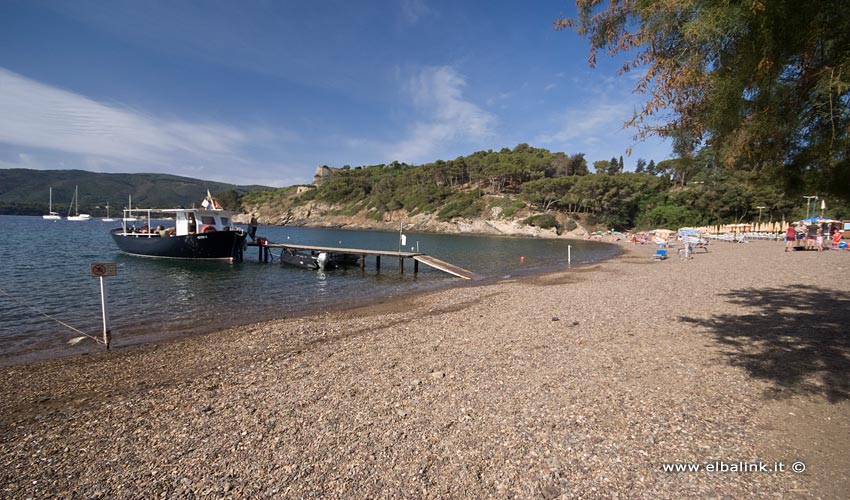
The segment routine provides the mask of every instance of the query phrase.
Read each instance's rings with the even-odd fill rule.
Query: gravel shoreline
[[[626,245],[624,256],[590,267],[476,287],[461,287],[340,312],[249,325],[192,338],[117,351],[0,368],[0,496],[7,498],[601,498],[766,497],[843,498],[850,487],[850,334],[850,251],[784,253],[782,242],[755,242],[747,244],[713,243],[709,253],[654,263],[651,247]],[[788,469],[795,460],[806,463],[805,473],[663,472],[663,463],[783,463]]]

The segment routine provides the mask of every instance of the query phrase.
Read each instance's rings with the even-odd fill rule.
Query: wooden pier
[[[404,274],[404,259],[413,259],[413,269],[414,275],[418,273],[418,268],[420,262],[436,269],[466,280],[479,280],[484,278],[480,275],[423,253],[412,252],[362,249],[274,243],[268,242],[261,244],[257,242],[250,242],[248,246],[258,247],[258,259],[262,262],[270,262],[271,248],[299,250],[354,255],[359,256],[359,264],[361,269],[365,269],[367,255],[375,256],[375,263],[376,269],[380,270],[381,256],[399,259],[400,272]]]

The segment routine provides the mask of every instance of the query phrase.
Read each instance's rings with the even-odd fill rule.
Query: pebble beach
[[[784,252],[783,242],[756,241],[745,244],[717,242],[685,261],[672,248],[668,260],[654,261],[655,246],[624,244],[622,256],[602,263],[541,276],[454,288],[347,310],[248,325],[195,337],[105,352],[92,345],[91,354],[0,368],[0,497],[5,498],[689,498],[846,498],[850,477],[850,251]],[[679,465],[700,470],[670,471]]]

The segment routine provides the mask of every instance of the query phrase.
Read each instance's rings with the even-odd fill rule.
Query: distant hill
[[[133,208],[172,208],[182,206],[187,207],[200,204],[209,189],[219,200],[225,208],[238,210],[241,196],[246,193],[272,188],[257,185],[243,186],[164,174],[138,173],[134,174],[97,173],[79,170],[0,169],[0,214],[38,215],[48,212],[49,188],[53,188],[53,209],[63,215],[67,214],[76,185],[79,190],[79,211],[102,217],[108,201],[112,215],[120,216],[120,211],[126,207],[129,195],[133,197]]]

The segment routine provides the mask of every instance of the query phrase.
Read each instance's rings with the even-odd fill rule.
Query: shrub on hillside
[[[504,218],[508,218],[512,217],[520,210],[526,207],[525,203],[519,200],[514,200],[504,208],[500,214],[500,217]]]
[[[484,208],[484,204],[477,192],[469,192],[467,193],[458,193],[448,198],[447,202],[439,211],[437,215],[437,219],[443,221],[448,221],[454,218],[459,217],[473,218],[479,216],[481,212]]]
[[[540,214],[529,217],[524,221],[526,224],[544,229],[548,229],[555,228],[560,233],[561,228],[553,214]]]

